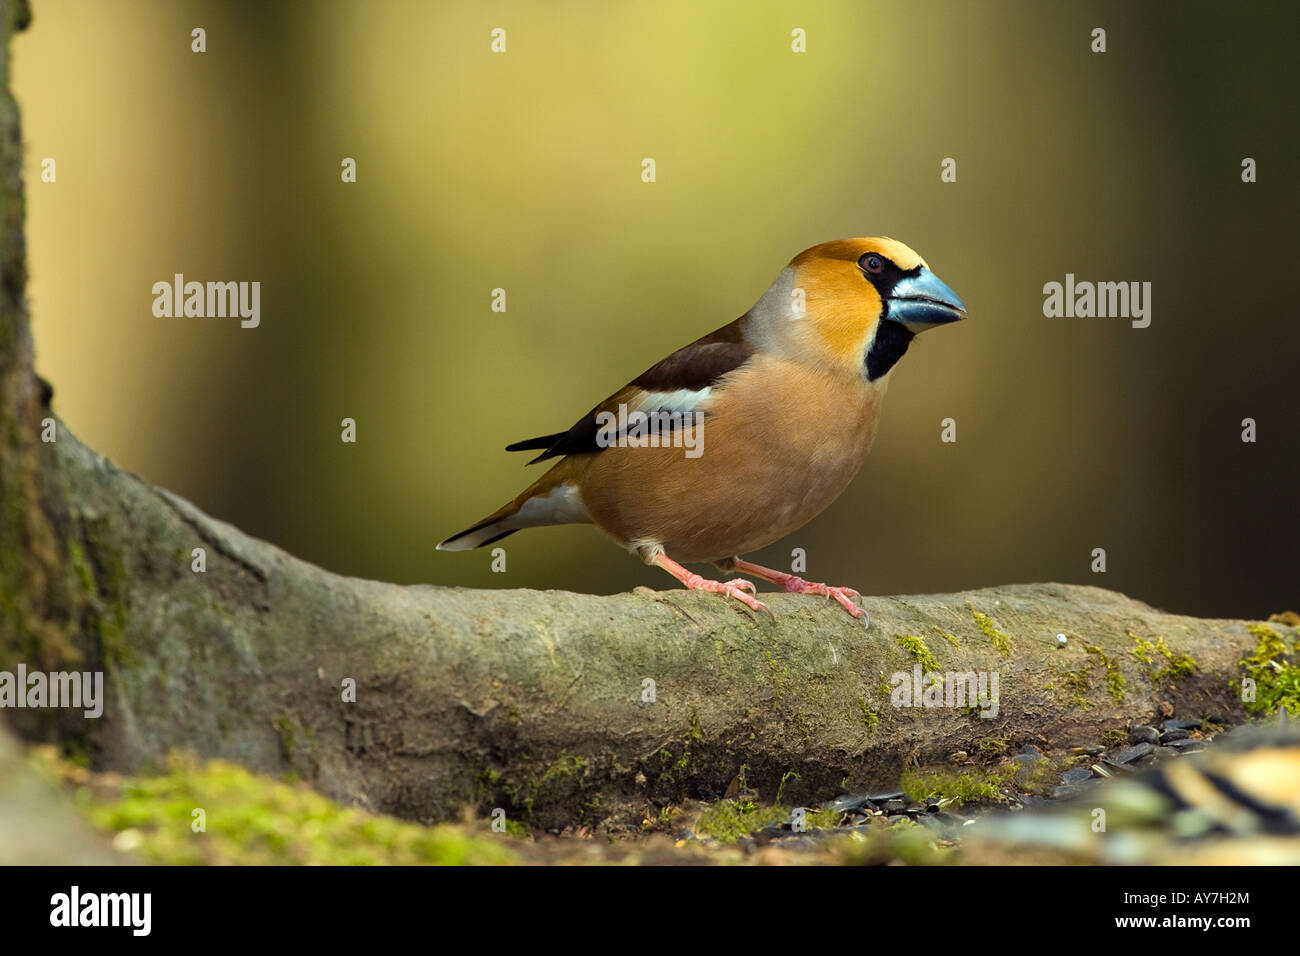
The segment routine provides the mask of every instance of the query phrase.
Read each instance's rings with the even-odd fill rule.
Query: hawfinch
[[[526,527],[593,522],[617,543],[674,576],[689,589],[717,592],[770,615],[749,580],[709,581],[678,562],[713,562],[719,569],[764,579],[790,592],[833,598],[854,617],[865,617],[853,589],[814,583],[742,560],[741,555],[767,546],[809,522],[841,494],[859,469],[872,444],[891,371],[918,332],[963,318],[965,305],[910,247],[889,238],[856,238],[822,243],[797,255],[747,314],[664,358],[563,431],[511,444],[506,450],[541,450],[532,462],[561,459],[513,501],[438,545],[439,550],[464,550],[487,545]]]

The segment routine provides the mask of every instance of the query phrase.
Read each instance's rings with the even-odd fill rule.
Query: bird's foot
[[[861,593],[851,588],[827,585],[822,583],[808,582],[793,576],[783,584],[784,590],[789,593],[806,594],[824,596],[837,602],[854,617],[859,618],[866,617],[866,611],[852,599],[861,597]]]
[[[794,575],[757,565],[737,558],[719,564],[727,570],[736,570],[749,573],[782,587],[787,593],[810,594],[826,597],[837,602],[852,616],[859,619],[869,619],[867,612],[852,599],[861,597],[860,593],[851,588],[834,586],[808,581]]]
[[[647,561],[666,570],[671,574],[689,590],[699,590],[719,594],[736,599],[755,612],[765,613],[774,619],[771,610],[753,596],[758,591],[752,582],[739,578],[723,582],[707,579],[688,570],[659,551],[649,556]]]
[[[689,589],[721,594],[727,597],[734,598],[744,604],[752,610],[773,616],[769,608],[753,596],[758,592],[753,582],[738,578],[727,581],[718,581],[707,579],[697,574],[689,573],[681,582]]]

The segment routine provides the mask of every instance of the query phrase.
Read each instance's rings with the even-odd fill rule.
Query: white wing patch
[[[680,389],[669,392],[662,391],[644,392],[634,401],[628,403],[628,410],[647,412],[660,411],[685,413],[704,410],[712,396],[712,387],[707,386],[701,389]]]

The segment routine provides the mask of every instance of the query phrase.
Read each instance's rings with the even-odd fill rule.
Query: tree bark
[[[56,484],[58,472],[54,446],[40,441],[48,396],[33,370],[33,351],[25,295],[26,274],[21,136],[18,108],[9,88],[11,33],[25,28],[30,18],[25,0],[0,0],[0,196],[3,202],[0,239],[0,666],[19,658],[51,668],[77,663],[81,656],[66,637],[84,606],[85,592],[69,575],[59,527],[67,516]]]
[[[121,471],[62,429],[55,459],[77,579],[86,581],[92,600],[65,640],[106,672],[107,704],[102,719],[78,722],[94,764],[133,773],[156,765],[175,746],[273,773],[295,772],[331,796],[416,819],[450,819],[465,806],[500,807],[540,825],[601,819],[695,796],[718,797],[746,765],[746,781],[770,798],[788,771],[799,775],[784,791],[793,800],[825,799],[845,781],[866,787],[892,786],[903,763],[940,761],[956,750],[980,753],[989,741],[1060,746],[1098,744],[1104,731],[1148,720],[1164,700],[1180,715],[1241,717],[1230,682],[1240,675],[1239,661],[1255,642],[1244,623],[1167,615],[1111,591],[1060,584],[1019,585],[951,595],[866,599],[870,628],[814,597],[767,594],[776,622],[707,594],[644,591],[605,597],[556,592],[405,587],[333,575],[205,515],[187,502]],[[998,673],[998,715],[986,719],[965,708],[895,707],[888,683],[895,672],[910,675],[928,650],[941,671]],[[27,736],[68,736],[47,711],[13,711]],[[1160,638],[1171,653],[1145,664],[1133,651]],[[1196,665],[1185,676],[1157,675],[1185,653]],[[192,549],[206,549],[206,572],[192,571]]]
[[[104,670],[107,702],[99,720],[65,710],[12,710],[6,714],[22,735],[84,750],[96,767],[137,773],[158,765],[171,747],[227,758],[267,773],[295,772],[331,796],[415,819],[449,819],[466,807],[502,807],[541,826],[637,815],[685,797],[719,797],[738,774],[769,799],[792,770],[783,792],[790,801],[825,799],[843,785],[890,786],[905,762],[937,761],[982,743],[1092,744],[1108,730],[1149,719],[1163,700],[1183,715],[1241,716],[1231,685],[1253,640],[1245,623],[1168,615],[1105,589],[1055,584],[1019,585],[951,595],[866,599],[870,628],[816,598],[768,594],[774,623],[709,594],[645,591],[604,597],[569,593],[404,587],[333,575],[252,538],[118,468],[82,444],[57,420],[54,443],[40,440],[49,400],[34,372],[24,289],[23,205],[17,109],[8,91],[8,33],[25,19],[25,5],[0,0],[5,91],[0,101],[0,187],[5,195],[0,283],[0,668]],[[943,671],[996,671],[1000,682],[999,714],[985,719],[965,708],[895,707],[887,685],[893,672],[910,673],[928,652]],[[1196,666],[1184,676],[1159,675],[1169,660],[1139,661],[1135,641],[1161,638],[1174,656],[1189,654]],[[191,570],[196,547],[206,553],[206,571]]]

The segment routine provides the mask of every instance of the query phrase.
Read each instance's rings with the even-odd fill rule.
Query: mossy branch
[[[88,603],[66,639],[86,664],[106,670],[109,699],[102,719],[80,723],[81,742],[96,765],[133,772],[160,766],[172,748],[226,758],[265,772],[297,774],[332,796],[413,819],[446,819],[471,806],[546,824],[631,815],[691,796],[717,797],[745,766],[748,784],[770,800],[788,773],[785,800],[825,799],[843,785],[892,786],[904,765],[938,762],[959,749],[978,754],[985,739],[1070,745],[1099,744],[1105,731],[1151,719],[1163,701],[1182,714],[1240,717],[1241,661],[1257,646],[1257,624],[1173,616],[1103,589],[1055,584],[1009,586],[953,595],[867,598],[869,629],[829,604],[808,596],[768,595],[776,622],[711,595],[646,590],[604,597],[560,592],[405,587],[333,575],[205,515],[186,501],[123,472],[61,428],[54,462],[66,512],[63,546]],[[912,690],[916,669],[943,672],[947,688],[966,689],[965,671],[997,676],[998,705],[925,706],[925,693],[899,707],[902,685]],[[51,711],[21,711],[19,725],[29,737],[67,737],[67,726],[51,727]],[[191,570],[196,546],[207,550],[206,572]],[[1164,647],[1182,666],[1143,652],[1145,647]],[[1294,642],[1294,628],[1276,624],[1276,633]],[[0,655],[11,661],[16,647],[4,640]],[[946,703],[942,685],[928,701]]]

